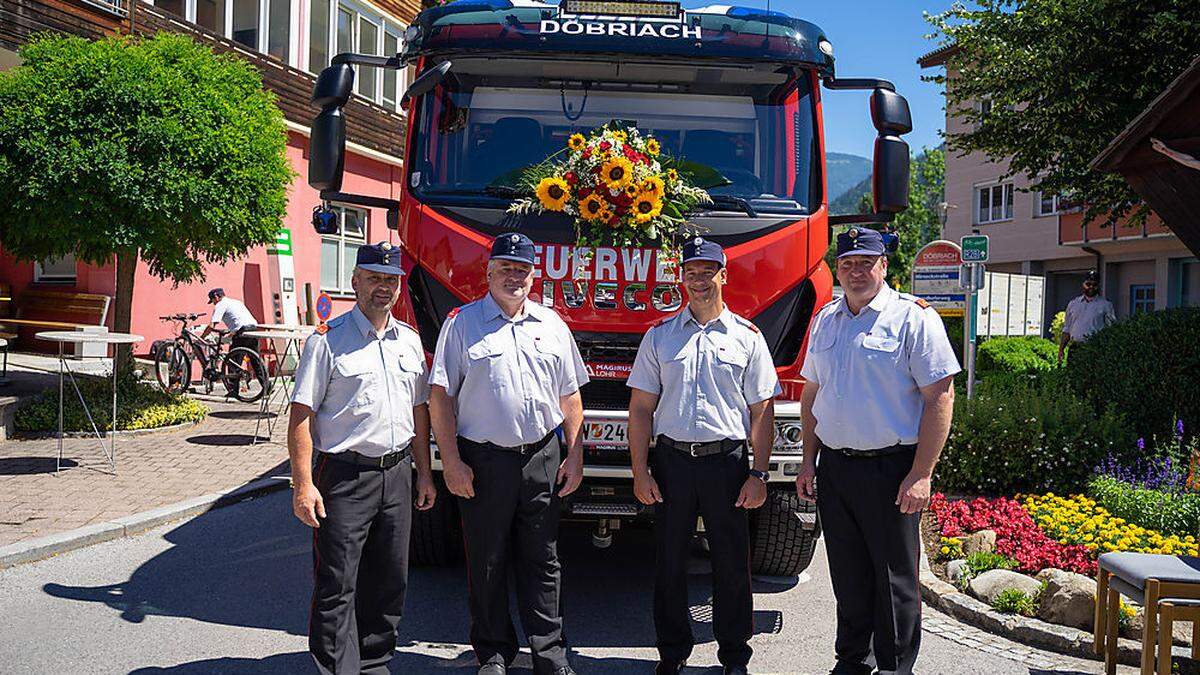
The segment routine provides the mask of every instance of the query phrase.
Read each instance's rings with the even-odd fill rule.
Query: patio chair
[[[1196,623],[1200,618],[1200,557],[1117,552],[1102,554],[1098,561],[1097,591],[1094,630],[1094,652],[1104,655],[1106,674],[1111,675],[1116,672],[1119,604],[1121,595],[1130,598],[1144,607],[1144,620],[1142,640],[1141,671],[1142,675],[1152,675],[1156,672],[1165,675],[1171,673],[1171,646],[1173,622],[1177,620],[1193,620],[1193,637],[1192,656],[1196,659],[1200,653],[1196,638],[1200,636]]]

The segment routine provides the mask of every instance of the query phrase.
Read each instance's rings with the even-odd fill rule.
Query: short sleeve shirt
[[[876,297],[855,316],[842,297],[820,309],[811,328],[801,376],[820,386],[813,407],[817,437],[829,448],[875,450],[899,444],[916,444],[925,402],[919,389],[961,371],[938,313],[914,296],[900,293],[884,286]]]
[[[256,321],[244,303],[234,298],[224,297],[214,305],[211,324],[223,323],[229,331],[235,332],[243,328],[256,326]]]
[[[1070,301],[1066,309],[1063,330],[1069,335],[1071,340],[1078,342],[1083,342],[1094,333],[1115,321],[1115,315],[1112,303],[1099,296],[1089,299],[1081,295]]]
[[[330,321],[325,334],[315,334],[307,338],[296,373],[292,402],[308,406],[315,411],[314,447],[322,452],[335,453],[351,450],[370,457],[378,457],[404,448],[415,436],[412,408],[428,403],[427,362],[418,334],[409,326],[394,319],[379,333],[357,306],[352,310]]]
[[[746,440],[750,434],[749,406],[779,395],[781,390],[774,364],[764,338],[754,324],[726,309],[715,319],[704,325],[698,323],[688,307],[674,316],[652,327],[642,339],[627,385],[659,396],[653,422],[654,432],[680,442],[709,442],[722,439]]]
[[[509,318],[489,294],[451,313],[441,330],[429,379],[430,384],[444,387],[455,402],[458,434],[472,441],[510,447],[536,442],[558,427],[564,418],[559,399],[577,391],[589,379],[577,346],[565,322],[552,309],[527,301],[518,315]]]

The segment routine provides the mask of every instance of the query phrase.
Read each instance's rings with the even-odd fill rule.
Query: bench
[[[0,318],[0,338],[5,334],[14,335],[24,329],[33,332],[44,330],[74,330],[105,325],[111,300],[107,295],[72,292],[26,290],[16,300],[15,318]]]

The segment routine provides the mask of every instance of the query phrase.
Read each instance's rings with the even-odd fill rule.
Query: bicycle
[[[156,341],[152,348],[156,378],[163,389],[172,393],[180,393],[190,390],[192,358],[198,360],[201,366],[201,379],[205,387],[205,393],[211,393],[216,382],[222,382],[230,395],[243,402],[251,403],[260,400],[269,388],[267,367],[258,351],[244,347],[235,347],[224,352],[221,338],[228,332],[217,329],[218,339],[214,342],[202,339],[187,327],[202,315],[193,313],[189,314],[180,313],[168,316],[159,316],[160,321],[180,322],[179,335],[173,339]]]

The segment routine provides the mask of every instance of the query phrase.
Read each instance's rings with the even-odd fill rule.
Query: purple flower
[[[1184,424],[1181,418],[1180,420],[1177,420],[1175,427],[1175,434],[1177,439],[1181,439],[1184,434]]]
[[[1138,438],[1136,444],[1138,450],[1142,452],[1145,448],[1145,442],[1144,438]]]

